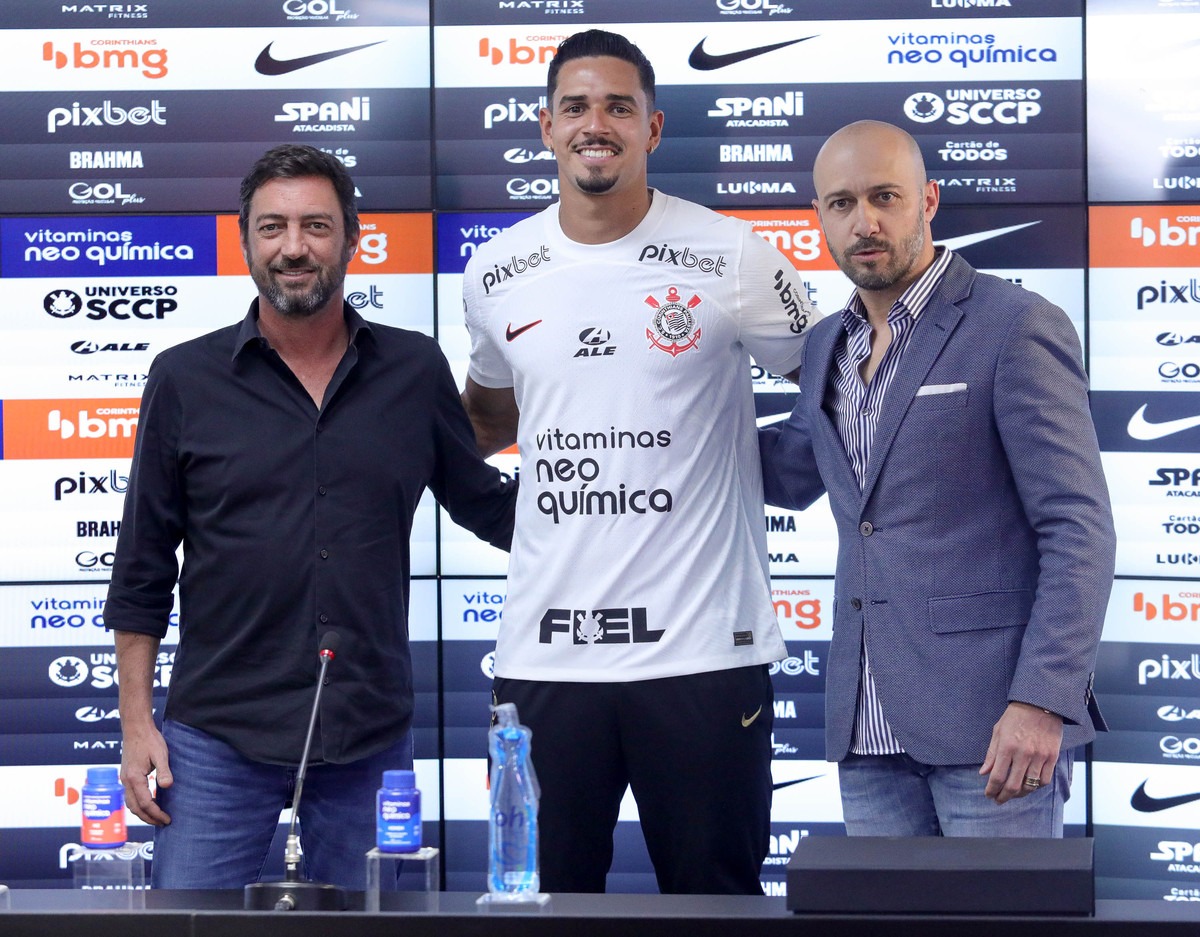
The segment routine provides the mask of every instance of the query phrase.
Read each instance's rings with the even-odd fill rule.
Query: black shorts
[[[613,853],[613,833],[626,786],[632,786],[649,855],[662,893],[723,894],[761,894],[759,871],[768,850],[770,828],[773,691],[766,664],[678,677],[620,683],[562,683],[495,678],[494,699],[516,704],[521,722],[533,730],[532,755],[542,792],[539,810],[541,885],[547,892],[603,892]]]

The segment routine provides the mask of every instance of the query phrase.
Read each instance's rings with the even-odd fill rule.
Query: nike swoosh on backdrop
[[[996,229],[940,240],[935,239],[935,243],[955,251],[1040,223],[1040,220],[1027,223]]]
[[[737,52],[713,55],[705,51],[703,47],[707,37],[701,40],[692,51],[689,57],[688,64],[695,69],[706,71],[715,70],[730,65],[816,37],[811,36],[753,48]]]
[[[1134,793],[1131,798],[1130,804],[1136,811],[1152,813],[1200,800],[1200,792],[1161,798],[1153,797],[1145,793],[1145,780]]]
[[[778,790],[821,777],[819,775],[782,782],[773,783],[772,790]]]
[[[276,59],[270,54],[273,43],[269,43],[259,55],[255,63],[255,69],[258,73],[269,76],[277,76],[286,74],[379,44],[387,40],[381,40],[376,42],[286,60]]]
[[[506,341],[511,342],[528,330],[544,321],[539,319],[517,328],[513,329],[511,323],[506,326]]]
[[[1129,436],[1140,441],[1150,441],[1160,439],[1195,427],[1200,426],[1200,415],[1176,419],[1158,423],[1151,423],[1146,420],[1144,415],[1148,405],[1143,405],[1130,419],[1127,429]]]

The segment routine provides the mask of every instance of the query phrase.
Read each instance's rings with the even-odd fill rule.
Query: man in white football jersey
[[[619,35],[592,29],[563,41],[549,69],[547,107],[540,112],[542,139],[557,157],[561,201],[482,245],[465,271],[464,304],[473,347],[464,400],[485,455],[518,442],[523,467],[506,603],[495,659],[494,697],[514,704],[534,733],[533,755],[542,788],[540,819],[542,884],[547,891],[603,892],[622,795],[631,785],[661,891],[679,893],[761,893],[758,876],[770,839],[772,692],[767,665],[787,654],[771,605],[750,357],[778,375],[797,370],[805,332],[818,316],[800,296],[791,264],[742,222],[648,188],[646,159],[660,143],[664,116],[654,106],[654,71],[639,49]]]

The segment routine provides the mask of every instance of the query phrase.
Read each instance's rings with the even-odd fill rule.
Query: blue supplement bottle
[[[519,901],[535,899],[539,891],[537,818],[539,790],[530,755],[532,731],[519,723],[515,704],[505,703],[492,708],[497,720],[489,732],[489,749],[492,761],[490,787],[488,888],[492,896]]]
[[[382,786],[377,795],[377,846],[380,851],[392,853],[411,853],[421,849],[422,843],[421,796],[415,785],[415,773],[410,770],[388,770],[383,773]]]
[[[82,812],[81,845],[87,848],[115,848],[124,845],[127,839],[124,808],[123,789],[115,766],[88,768],[81,794]]]

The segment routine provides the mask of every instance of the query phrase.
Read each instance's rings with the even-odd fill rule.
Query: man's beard
[[[276,311],[285,317],[297,319],[311,317],[323,309],[345,280],[345,266],[338,268],[319,266],[315,267],[316,279],[312,287],[302,293],[285,289],[272,275],[276,271],[298,269],[310,266],[309,264],[283,262],[272,267],[251,269],[252,278],[261,293]]]
[[[845,249],[837,259],[839,267],[856,286],[867,291],[875,291],[887,289],[902,281],[911,271],[924,245],[924,230],[919,226],[915,231],[895,245],[867,238],[858,241]],[[883,267],[868,268],[854,261],[853,254],[865,249],[891,250],[889,263]]]

